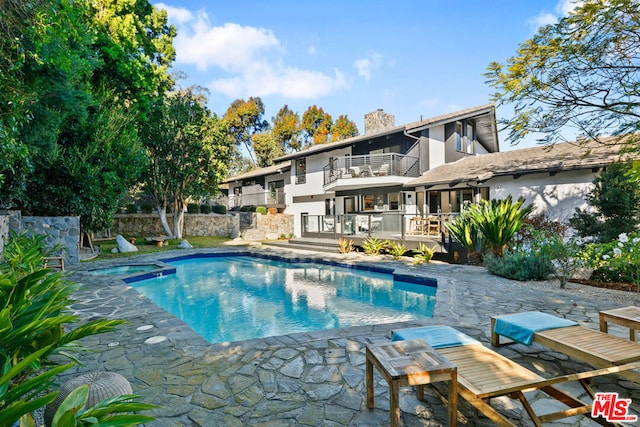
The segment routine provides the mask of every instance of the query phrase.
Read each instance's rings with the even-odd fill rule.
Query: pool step
[[[292,249],[298,249],[318,252],[333,253],[338,253],[338,241],[331,239],[298,238],[294,238],[294,239],[266,242],[262,244],[269,246],[274,246]]]

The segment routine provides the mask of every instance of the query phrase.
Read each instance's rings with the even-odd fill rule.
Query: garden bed
[[[577,283],[590,286],[601,288],[617,290],[632,292],[638,292],[638,286],[634,284],[627,283],[613,282],[605,282],[593,280],[583,279],[572,279],[571,282]]]

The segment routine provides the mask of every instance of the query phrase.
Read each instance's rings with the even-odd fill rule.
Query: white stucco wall
[[[526,203],[533,203],[535,208],[534,215],[544,212],[548,220],[566,223],[575,213],[576,208],[584,209],[589,207],[585,197],[593,187],[592,182],[596,175],[589,170],[562,172],[552,176],[547,173],[525,175],[517,179],[510,176],[493,179],[486,183],[490,186],[490,198],[495,199],[503,199],[510,195],[515,199],[521,196],[525,198]]]
[[[440,125],[429,128],[429,169],[432,169],[437,166],[441,165],[445,163],[445,125]]]
[[[324,168],[329,162],[330,157],[341,157],[351,153],[350,146],[339,150],[311,155],[306,157],[306,183],[302,184],[295,184],[297,178],[292,174],[291,179],[291,183],[285,187],[287,208],[284,212],[294,216],[294,233],[296,237],[300,237],[302,229],[301,213],[306,213],[310,215],[325,215],[325,199],[334,197],[333,193],[327,194],[323,191],[324,179]],[[295,167],[295,162],[292,162],[292,171]]]

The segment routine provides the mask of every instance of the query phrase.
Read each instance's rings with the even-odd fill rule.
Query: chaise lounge
[[[636,363],[545,379],[537,374],[483,345],[479,342],[457,330],[448,326],[432,326],[395,330],[391,340],[420,339],[425,341],[457,367],[458,394],[499,426],[514,426],[515,424],[491,406],[491,398],[506,396],[519,400],[535,425],[539,426],[543,423],[582,414],[590,416],[592,404],[580,401],[553,385],[577,380],[592,399],[595,394],[588,383],[589,379],[604,375],[621,372],[640,367],[640,363]],[[536,414],[523,392],[540,390],[568,406],[566,410],[540,415]],[[612,425],[601,418],[591,418],[596,422],[603,425]]]
[[[491,345],[496,346],[517,343],[528,345],[536,343],[573,358],[601,368],[624,365],[633,362],[640,361],[640,344],[615,336],[579,325],[575,322],[545,313],[539,312],[525,312],[491,317]],[[635,382],[640,383],[640,372],[626,371],[619,374]],[[500,343],[500,337],[509,338],[510,342]]]

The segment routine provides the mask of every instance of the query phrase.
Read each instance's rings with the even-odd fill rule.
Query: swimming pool
[[[143,264],[137,265],[124,265],[111,267],[107,267],[90,270],[88,274],[95,275],[128,275],[152,271],[161,269],[162,267],[158,265],[152,264]]]
[[[211,343],[243,340],[325,329],[421,319],[432,316],[436,293],[435,280],[424,279],[421,283],[411,283],[409,278],[400,279],[382,272],[305,262],[289,262],[245,256],[222,256],[164,261],[176,267],[176,273],[135,281],[128,281],[132,287],[172,314],[185,322],[196,332]]]

